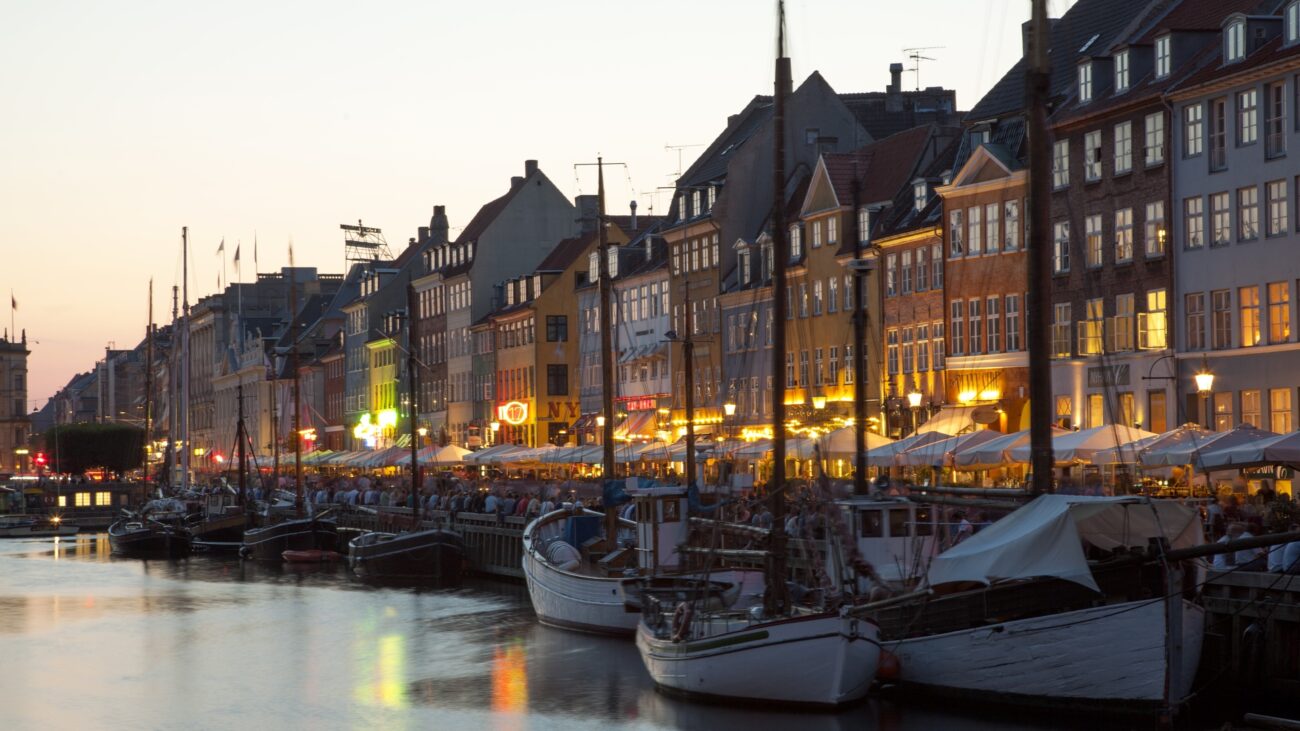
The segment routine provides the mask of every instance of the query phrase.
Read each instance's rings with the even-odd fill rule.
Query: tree
[[[44,436],[51,460],[50,469],[58,473],[81,474],[91,469],[100,468],[119,476],[125,472],[139,467],[143,464],[145,437],[143,429],[123,424],[77,424],[52,427]]]

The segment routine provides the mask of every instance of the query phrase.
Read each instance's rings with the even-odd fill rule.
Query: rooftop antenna
[[[665,151],[674,151],[677,153],[678,163],[677,170],[675,177],[679,178],[682,174],[682,151],[687,149],[706,146],[702,143],[694,144],[665,145]]]
[[[340,224],[340,229],[345,232],[345,263],[366,263],[381,260],[389,260],[393,258],[380,228],[364,226],[360,218],[356,225],[346,224]]]
[[[920,74],[921,61],[938,60],[933,57],[922,55],[925,51],[940,50],[947,47],[917,47],[915,48],[906,48],[902,51],[907,54],[907,58],[913,62],[913,66],[906,71],[915,73],[916,91],[921,91]]]

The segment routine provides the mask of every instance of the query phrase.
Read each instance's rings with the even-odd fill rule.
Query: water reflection
[[[0,658],[22,657],[21,672],[5,673],[5,699],[54,699],[58,702],[5,703],[2,728],[191,728],[487,728],[527,731],[756,728],[797,731],[953,729],[957,731],[1059,727],[1060,721],[1036,726],[1013,718],[960,715],[875,700],[835,715],[700,705],[667,697],[654,691],[631,641],[574,634],[537,625],[522,585],[473,581],[457,592],[375,589],[356,582],[344,566],[280,567],[213,553],[172,562],[112,559],[103,537],[91,536],[0,544]]]

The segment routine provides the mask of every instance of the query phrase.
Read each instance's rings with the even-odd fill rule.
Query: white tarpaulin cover
[[[1084,542],[1105,551],[1120,547],[1145,548],[1150,538],[1164,535],[1174,549],[1201,545],[1203,538],[1198,513],[1191,507],[1172,501],[1132,497],[1100,497],[1057,495],[1043,495],[935,558],[926,574],[930,586],[953,582],[976,582],[987,584],[999,581],[1046,577],[1055,577],[1099,590],[1088,566],[1084,551]]]
[[[953,452],[953,465],[966,468],[997,467],[1012,461],[1007,453],[1014,448],[1029,445],[1029,429],[999,436],[995,439],[983,443],[961,447]],[[1065,434],[1065,430],[1052,426],[1051,432],[1053,436]]]
[[[950,455],[958,450],[971,446],[987,443],[1002,437],[1001,433],[985,429],[979,430],[918,446],[901,453],[897,458],[897,464],[904,466],[941,466],[949,464]]]
[[[818,440],[822,447],[824,457],[834,458],[841,457],[853,457],[856,450],[856,427],[843,427],[832,431]],[[869,431],[865,432],[865,442],[868,453],[892,445],[895,441],[879,434]]]
[[[1166,450],[1176,449],[1185,444],[1198,443],[1213,435],[1198,425],[1188,423],[1151,438],[1144,439],[1134,443],[1100,451],[1094,455],[1094,464],[1123,463],[1131,463],[1135,461],[1146,466],[1161,466],[1148,460],[1148,455],[1157,455]]]
[[[1214,451],[1234,448],[1252,442],[1277,435],[1275,433],[1258,429],[1248,424],[1243,424],[1229,431],[1209,433],[1189,430],[1184,438],[1148,447],[1142,454],[1141,461],[1144,466],[1172,466],[1192,464],[1197,460],[1198,455]]]

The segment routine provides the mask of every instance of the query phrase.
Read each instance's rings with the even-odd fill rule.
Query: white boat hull
[[[629,635],[634,633],[640,614],[625,610],[621,579],[592,576],[557,569],[532,552],[524,551],[523,569],[533,607],[541,623],[564,628],[597,633]]]
[[[978,697],[984,700],[1088,705],[1121,703],[1139,706],[1175,706],[1189,695],[1200,657],[1204,626],[1204,609],[1190,602],[1182,601],[1182,643],[1177,667],[1169,668],[1165,602],[1151,600],[1102,606],[942,634],[883,643],[885,649],[899,657],[901,683],[931,690]]]
[[[880,656],[877,628],[870,620],[826,614],[763,623],[737,622],[735,628],[715,633],[706,632],[698,639],[680,642],[659,638],[643,623],[638,628],[637,643],[643,662],[656,684],[666,692],[722,700],[834,707],[864,698],[874,678]]]

